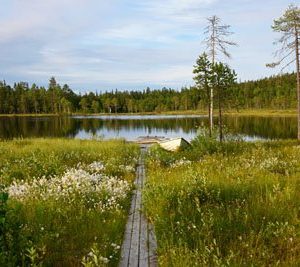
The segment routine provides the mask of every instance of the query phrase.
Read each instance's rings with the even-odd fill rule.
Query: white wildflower
[[[176,161],[169,166],[172,168],[177,168],[175,167],[190,165],[192,162],[189,160],[187,160],[184,158],[181,159]]]
[[[98,172],[100,172],[105,170],[105,165],[101,162],[99,162],[95,161],[88,165],[88,169],[91,171]]]
[[[60,176],[55,176],[47,180],[45,177],[27,182],[22,181],[18,182],[14,182],[6,189],[11,198],[21,201],[24,201],[32,199],[45,201],[51,199],[58,201],[65,201],[69,203],[80,203],[89,207],[87,208],[93,207],[103,212],[113,209],[120,209],[120,204],[119,202],[125,199],[130,191],[130,186],[128,182],[116,177],[108,176],[98,172],[102,167],[101,163],[95,163],[94,161],[93,166],[95,173],[90,173],[83,169],[71,169],[65,172],[62,177]]]

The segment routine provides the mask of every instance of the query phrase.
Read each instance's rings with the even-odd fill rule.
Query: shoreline
[[[203,116],[207,115],[207,112],[200,110],[189,110],[185,111],[177,111],[155,112],[150,112],[128,113],[82,113],[60,114],[52,114],[54,113],[45,114],[0,114],[0,118],[9,117],[62,117],[81,116],[85,117],[94,116],[141,116],[152,115],[156,116],[173,115],[199,115]],[[265,117],[272,116],[297,116],[297,111],[289,109],[287,110],[280,110],[258,109],[242,109],[238,111],[234,110],[223,111],[225,116],[267,116]],[[215,114],[217,111],[215,109]]]

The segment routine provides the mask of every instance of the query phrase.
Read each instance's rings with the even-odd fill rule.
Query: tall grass
[[[0,266],[105,266],[117,266],[119,253],[126,221],[135,166],[139,151],[137,146],[127,144],[123,141],[90,141],[59,139],[26,139],[0,142],[0,176],[2,187],[0,194]]]
[[[195,142],[190,150],[174,154],[162,151],[158,148],[154,148],[149,154],[148,163],[148,182],[144,194],[144,206],[149,218],[154,224],[158,241],[159,266],[300,266],[300,260],[300,146],[294,141],[257,143],[229,142],[222,144],[218,144],[211,140],[207,144],[203,144],[204,139],[199,142]]]
[[[1,184],[10,184],[14,179],[23,180],[29,180],[38,177],[44,176],[49,177],[54,175],[61,174],[69,167],[75,167],[79,162],[84,163],[88,163],[99,160],[107,164],[111,175],[115,175],[122,174],[124,170],[118,166],[126,165],[127,161],[130,164],[136,155],[138,148],[131,145],[125,144],[125,141],[106,141],[86,140],[54,139],[44,139],[30,139],[7,141],[0,142],[0,180]]]

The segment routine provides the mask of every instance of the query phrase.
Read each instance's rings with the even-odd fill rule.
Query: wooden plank
[[[149,263],[149,259],[148,240],[148,229],[147,222],[143,214],[141,214],[141,223],[140,230],[141,228],[140,239],[140,245],[139,243],[140,248],[139,261],[139,266],[143,266],[148,267]]]
[[[150,224],[148,224],[148,234],[149,258],[149,265],[150,267],[154,267],[158,266],[157,257],[157,243],[156,238],[154,233],[154,229],[152,225]]]
[[[137,190],[136,196],[137,194],[136,203],[136,207],[134,213],[133,225],[132,234],[131,245],[129,259],[129,265],[127,266],[131,266],[133,267],[138,266],[139,254],[139,248],[140,228],[140,214],[141,196],[141,191],[139,190]]]
[[[130,256],[132,243],[132,239],[134,224],[134,220],[136,208],[137,190],[136,188],[133,192],[132,200],[131,201],[131,205],[125,231],[124,238],[121,250],[121,256],[120,260],[119,267],[127,267],[129,263]],[[134,183],[136,187],[138,182],[139,176],[139,167],[137,170],[137,174],[135,182]]]
[[[141,190],[142,182],[141,175],[142,177],[142,163],[140,159],[139,165],[137,169],[138,178],[137,178],[136,182],[137,190],[139,191]]]
[[[128,266],[134,266],[132,267],[138,266],[139,252],[139,245],[140,225],[140,214],[139,210],[141,203],[140,181],[141,169],[141,158],[139,161],[139,165],[137,169],[137,173],[136,186],[137,187],[136,192],[136,203],[134,213],[133,223],[132,228],[131,245],[130,249]]]
[[[137,168],[135,184],[136,188],[133,195],[132,200],[131,206],[124,236],[124,240],[122,245],[121,256],[119,267],[147,267],[151,266],[156,267],[157,265],[156,244],[156,240],[154,235],[154,231],[152,226],[148,224],[146,217],[142,213],[143,209],[142,200],[142,191],[145,184],[146,179],[144,163],[144,155],[147,148],[141,147],[141,155],[139,160],[139,164]]]
[[[126,226],[125,234],[124,235],[124,239],[121,250],[121,257],[119,266],[122,267],[127,267],[129,262],[130,253],[131,245],[132,234],[133,228],[134,217],[134,213],[136,206],[136,191],[134,191],[133,194],[128,220]]]
[[[147,221],[145,217],[142,213],[143,209],[143,204],[141,203],[140,209],[141,217],[140,230],[141,228],[140,239],[140,249],[139,262],[139,266],[143,266],[148,267],[149,263],[149,259],[148,240],[148,225]],[[140,176],[141,182],[141,199],[142,197],[142,192],[145,182],[145,171],[144,162],[142,162],[141,167],[141,172]]]

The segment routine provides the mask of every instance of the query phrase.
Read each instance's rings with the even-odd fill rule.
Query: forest
[[[206,110],[207,102],[204,91],[200,88],[193,86],[188,88],[184,87],[180,90],[175,90],[170,88],[154,89],[147,88],[141,91],[136,90],[132,91],[123,91],[115,90],[98,93],[91,92],[83,94],[77,94],[66,84],[62,86],[52,77],[47,88],[24,82],[15,83],[13,86],[7,85],[5,81],[0,82],[0,114],[60,114],[83,113],[128,113],[178,111],[195,110]],[[274,76],[252,81],[237,82],[231,89],[226,91],[227,95],[226,107],[231,110],[248,109],[287,109],[296,108],[297,104],[296,89],[296,73],[292,73]]]

